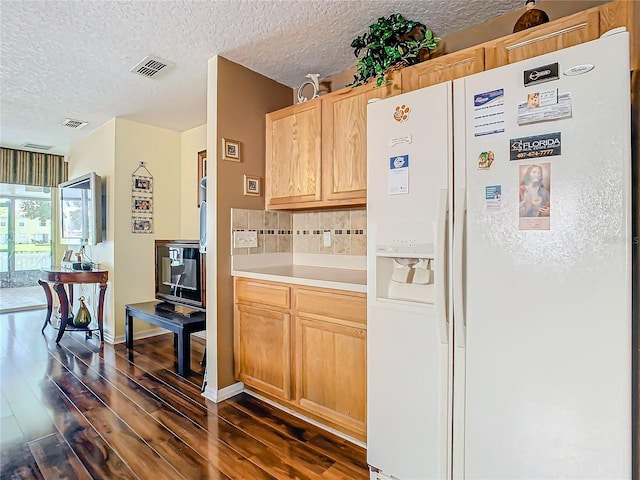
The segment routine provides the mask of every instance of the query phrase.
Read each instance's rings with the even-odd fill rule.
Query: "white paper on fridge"
[[[504,89],[497,89],[492,91],[476,94],[474,96],[474,137],[504,132],[505,126],[505,112]]]
[[[408,194],[409,164],[409,155],[400,155],[391,157],[390,156],[389,169],[388,191],[389,195]]]
[[[572,114],[571,92],[567,92],[554,96],[552,91],[547,92],[542,92],[538,93],[540,100],[533,108],[530,101],[518,103],[518,125],[522,125],[565,118],[570,118]]]

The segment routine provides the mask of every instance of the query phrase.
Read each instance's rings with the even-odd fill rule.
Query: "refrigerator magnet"
[[[388,188],[388,194],[391,195],[408,194],[409,156],[410,155],[400,155],[398,156],[390,157],[389,167]]]
[[[485,151],[480,154],[477,159],[478,165],[478,170],[489,170],[494,161],[494,151]]]
[[[557,61],[556,63],[546,65],[537,67],[536,68],[524,71],[524,87],[559,79],[559,65]]]
[[[526,108],[529,109],[543,107],[551,105],[554,105],[558,103],[558,92],[557,88],[552,90],[545,91],[539,92],[534,92],[527,94],[527,99]]]
[[[488,212],[495,212],[501,210],[502,189],[501,185],[492,185],[485,187],[485,210]]]
[[[519,195],[519,230],[549,230],[551,213],[550,207],[551,185],[551,163],[541,163],[537,164],[519,165],[519,183],[518,187]]]
[[[510,161],[518,160],[533,159],[537,158],[561,155],[561,132],[555,132],[540,135],[525,137],[510,139]]]
[[[410,107],[404,104],[396,106],[396,107],[393,113],[393,117],[397,122],[402,123],[408,120],[411,109]]]

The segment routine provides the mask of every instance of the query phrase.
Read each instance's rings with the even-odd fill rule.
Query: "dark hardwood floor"
[[[135,341],[134,360],[129,362],[124,344],[100,346],[97,338],[86,339],[82,333],[65,333],[59,346],[55,346],[55,332],[49,325],[42,336],[40,332],[45,312],[39,311],[0,314],[0,475],[2,479],[54,478],[59,479],[121,478],[130,479],[228,479],[368,479],[365,450],[287,414],[246,394],[241,394],[218,404],[209,401],[200,395],[203,368],[198,365],[205,345],[195,342],[191,368],[195,371],[186,379],[177,375],[172,333]]]

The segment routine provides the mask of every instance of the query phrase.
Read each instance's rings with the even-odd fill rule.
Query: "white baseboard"
[[[214,388],[207,385],[202,395],[206,398],[216,403],[218,403],[222,401],[232,397],[244,391],[244,382],[238,382],[236,383],[218,390]]]
[[[264,397],[248,389],[243,389],[246,393],[264,402],[289,414],[322,429],[348,441],[356,445],[366,449],[367,447],[366,443],[349,436],[335,429],[308,417],[278,403]]]
[[[154,327],[154,328],[137,333],[134,332],[133,339],[141,339],[164,334],[171,333],[170,331],[159,327]],[[125,335],[114,337],[107,332],[105,332],[105,341],[112,344],[124,343],[126,339]]]

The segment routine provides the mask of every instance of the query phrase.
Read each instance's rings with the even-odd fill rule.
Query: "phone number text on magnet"
[[[521,153],[515,154],[516,158],[521,159],[527,158],[538,157],[550,156],[554,155],[554,150],[552,149],[546,149],[548,150],[543,150]]]

